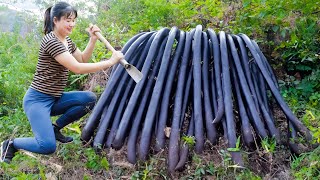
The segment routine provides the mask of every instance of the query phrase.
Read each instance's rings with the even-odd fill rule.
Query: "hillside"
[[[34,17],[27,12],[21,12],[16,10],[10,9],[6,6],[0,6],[0,31],[3,32],[13,32],[18,29],[19,29],[19,34],[23,36],[24,36],[28,33],[30,33],[35,27],[36,29],[36,22],[31,19],[34,19]]]

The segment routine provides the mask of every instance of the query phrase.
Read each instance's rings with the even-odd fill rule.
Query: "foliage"
[[[189,146],[189,147],[193,147],[195,144],[195,137],[193,136],[189,136],[186,135],[182,136],[181,140],[183,141],[181,142],[185,142],[183,143]]]
[[[156,1],[152,0],[141,0],[137,1],[127,0],[111,1],[100,2],[104,8],[100,8],[99,16],[97,18],[97,23],[102,25],[107,28],[106,31],[115,34],[120,34],[125,38],[117,37],[115,42],[121,42],[131,36],[141,31],[149,31],[156,30],[162,27],[169,27],[176,26],[180,29],[185,30],[189,30],[198,24],[202,24],[204,28],[212,28],[218,31],[222,30],[235,33],[244,33],[256,39],[267,52],[267,56],[276,60],[272,62],[277,65],[286,65],[287,71],[302,72],[302,74],[310,74],[315,68],[319,70],[319,51],[320,39],[319,8],[320,3],[316,0],[299,1],[299,0],[288,1],[268,0],[221,1],[213,0],[173,0],[169,1],[165,0]]]
[[[276,142],[275,138],[264,138],[266,139],[262,139],[261,143],[262,147],[266,153],[273,153],[275,150],[276,146]]]
[[[240,135],[237,139],[236,143],[236,147],[232,148],[228,148],[226,149],[230,152],[239,152],[240,150]]]
[[[0,137],[7,138],[15,132],[19,132],[19,135],[30,135],[30,129],[22,108],[22,99],[32,79],[37,60],[38,44],[39,40],[38,37],[28,33],[25,37],[20,36],[18,30],[11,32],[0,32],[0,38],[1,42],[0,49],[0,104],[0,125]]]
[[[185,179],[189,180],[194,179],[235,179],[235,178],[239,180],[244,179],[260,180],[261,178],[248,169],[241,169],[234,165],[233,166],[231,160],[231,156],[227,151],[221,150],[220,153],[221,157],[223,160],[223,164],[218,164],[214,162],[211,161],[207,162],[202,158],[198,155],[194,155],[192,156],[192,160],[196,167],[191,169],[187,167],[188,171],[187,175],[182,177],[181,179]]]
[[[0,102],[7,105],[11,107],[17,107],[25,92],[28,86],[31,82],[31,78],[33,75],[35,67],[37,60],[37,51],[36,44],[39,40],[31,35],[25,38],[21,37],[15,33],[0,33],[1,44],[0,49],[0,60],[1,58],[0,67],[0,82],[1,86],[0,93]]]
[[[291,165],[295,179],[319,179],[320,177],[320,164],[319,160],[320,154],[320,147],[319,147],[312,152],[303,154],[299,157],[294,158],[294,159]]]
[[[157,158],[149,158],[151,159],[146,162],[138,162],[138,168],[137,166],[136,171],[132,172],[131,179],[136,180],[144,179],[142,180],[151,179],[157,179],[157,177],[162,177],[162,179],[167,179],[166,175],[165,174],[165,168],[164,170],[163,166],[160,166],[165,160],[161,158],[155,159]]]
[[[320,29],[319,22],[319,6],[320,2],[315,0],[300,1],[298,0],[287,1],[267,0],[244,0],[241,9],[236,13],[239,15],[235,22],[242,24],[237,31],[244,33],[253,35],[268,40],[264,43],[274,49],[272,53],[274,58],[280,59],[283,58],[288,71],[302,71],[303,73],[310,72],[315,67],[319,68],[318,64],[319,64],[318,48],[320,44],[320,40],[319,33]]]
[[[176,26],[180,29],[188,30],[195,27],[198,23],[203,25],[216,23],[213,21],[222,16],[226,6],[222,6],[223,2],[216,0],[186,0],[182,1],[176,0],[169,1],[165,0],[153,1],[155,0],[140,0],[136,1],[130,0],[120,0],[116,1],[110,0],[100,4],[100,6],[105,8],[100,8],[99,16],[97,18],[97,23],[106,28],[106,32],[111,32],[116,36],[117,42],[122,42],[138,32],[145,31],[151,31],[160,29],[162,27],[169,27]],[[121,34],[121,37],[117,37],[117,34]]]
[[[303,116],[302,120],[308,127],[312,133],[313,135],[314,143],[320,143],[320,113],[319,109],[317,109],[311,108],[310,110],[306,110],[304,115]]]
[[[281,81],[282,94],[292,109],[301,117],[303,121],[311,131],[313,133],[315,141],[320,142],[320,121],[319,117],[320,111],[320,104],[319,100],[320,96],[319,89],[320,91],[320,70],[316,70],[303,79],[299,80],[293,76],[289,76],[283,81]]]

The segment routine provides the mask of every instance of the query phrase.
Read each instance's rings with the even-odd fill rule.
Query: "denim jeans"
[[[96,96],[94,93],[87,91],[80,91],[64,92],[61,97],[58,98],[47,94],[42,93],[36,90],[29,88],[24,97],[23,103],[23,107],[29,121],[31,125],[34,137],[19,138],[15,138],[13,142],[16,149],[23,149],[28,151],[37,153],[42,154],[50,154],[55,152],[56,148],[56,141],[52,124],[51,117],[52,116],[62,115],[57,119],[56,123],[58,127],[62,128],[71,123],[79,119],[92,110],[95,104],[96,100]]]

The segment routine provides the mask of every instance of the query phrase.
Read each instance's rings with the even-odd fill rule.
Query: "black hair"
[[[77,16],[77,10],[69,4],[65,2],[58,2],[53,6],[49,7],[45,12],[44,22],[44,26],[43,31],[44,29],[44,34],[47,34],[53,31],[54,25],[53,20],[55,16],[59,21],[63,16],[68,17],[70,17],[71,15],[75,15],[76,18]]]

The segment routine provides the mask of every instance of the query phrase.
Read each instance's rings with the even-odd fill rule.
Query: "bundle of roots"
[[[277,103],[287,118],[288,130],[288,137],[290,149],[296,153],[300,153],[299,144],[294,140],[301,136],[308,140],[312,139],[310,132],[293,113],[284,100],[280,93],[276,77],[271,66],[255,41],[251,40],[244,34],[233,35],[222,32],[216,33],[211,29],[203,30],[201,25],[187,33],[175,27],[170,29],[164,28],[155,32],[146,32],[135,35],[125,45],[122,51],[125,55],[125,59],[142,71],[144,76],[140,82],[136,84],[130,77],[122,66],[114,67],[105,89],[83,128],[81,138],[85,143],[93,139],[92,145],[97,152],[111,147],[118,150],[126,143],[127,149],[127,158],[129,162],[134,163],[139,159],[143,161],[147,159],[151,148],[156,151],[160,151],[164,148],[168,148],[168,169],[172,171],[181,169],[185,164],[191,147],[197,153],[201,153],[204,149],[205,140],[215,145],[220,135],[226,139],[234,162],[242,167],[243,163],[240,151],[234,151],[237,147],[237,141],[240,136],[242,144],[250,148],[254,148],[255,140],[271,137],[280,142],[280,134],[276,120],[273,114],[271,101]],[[182,136],[194,137],[195,141],[194,147],[190,146],[182,140]],[[166,133],[169,128],[170,133]]]

